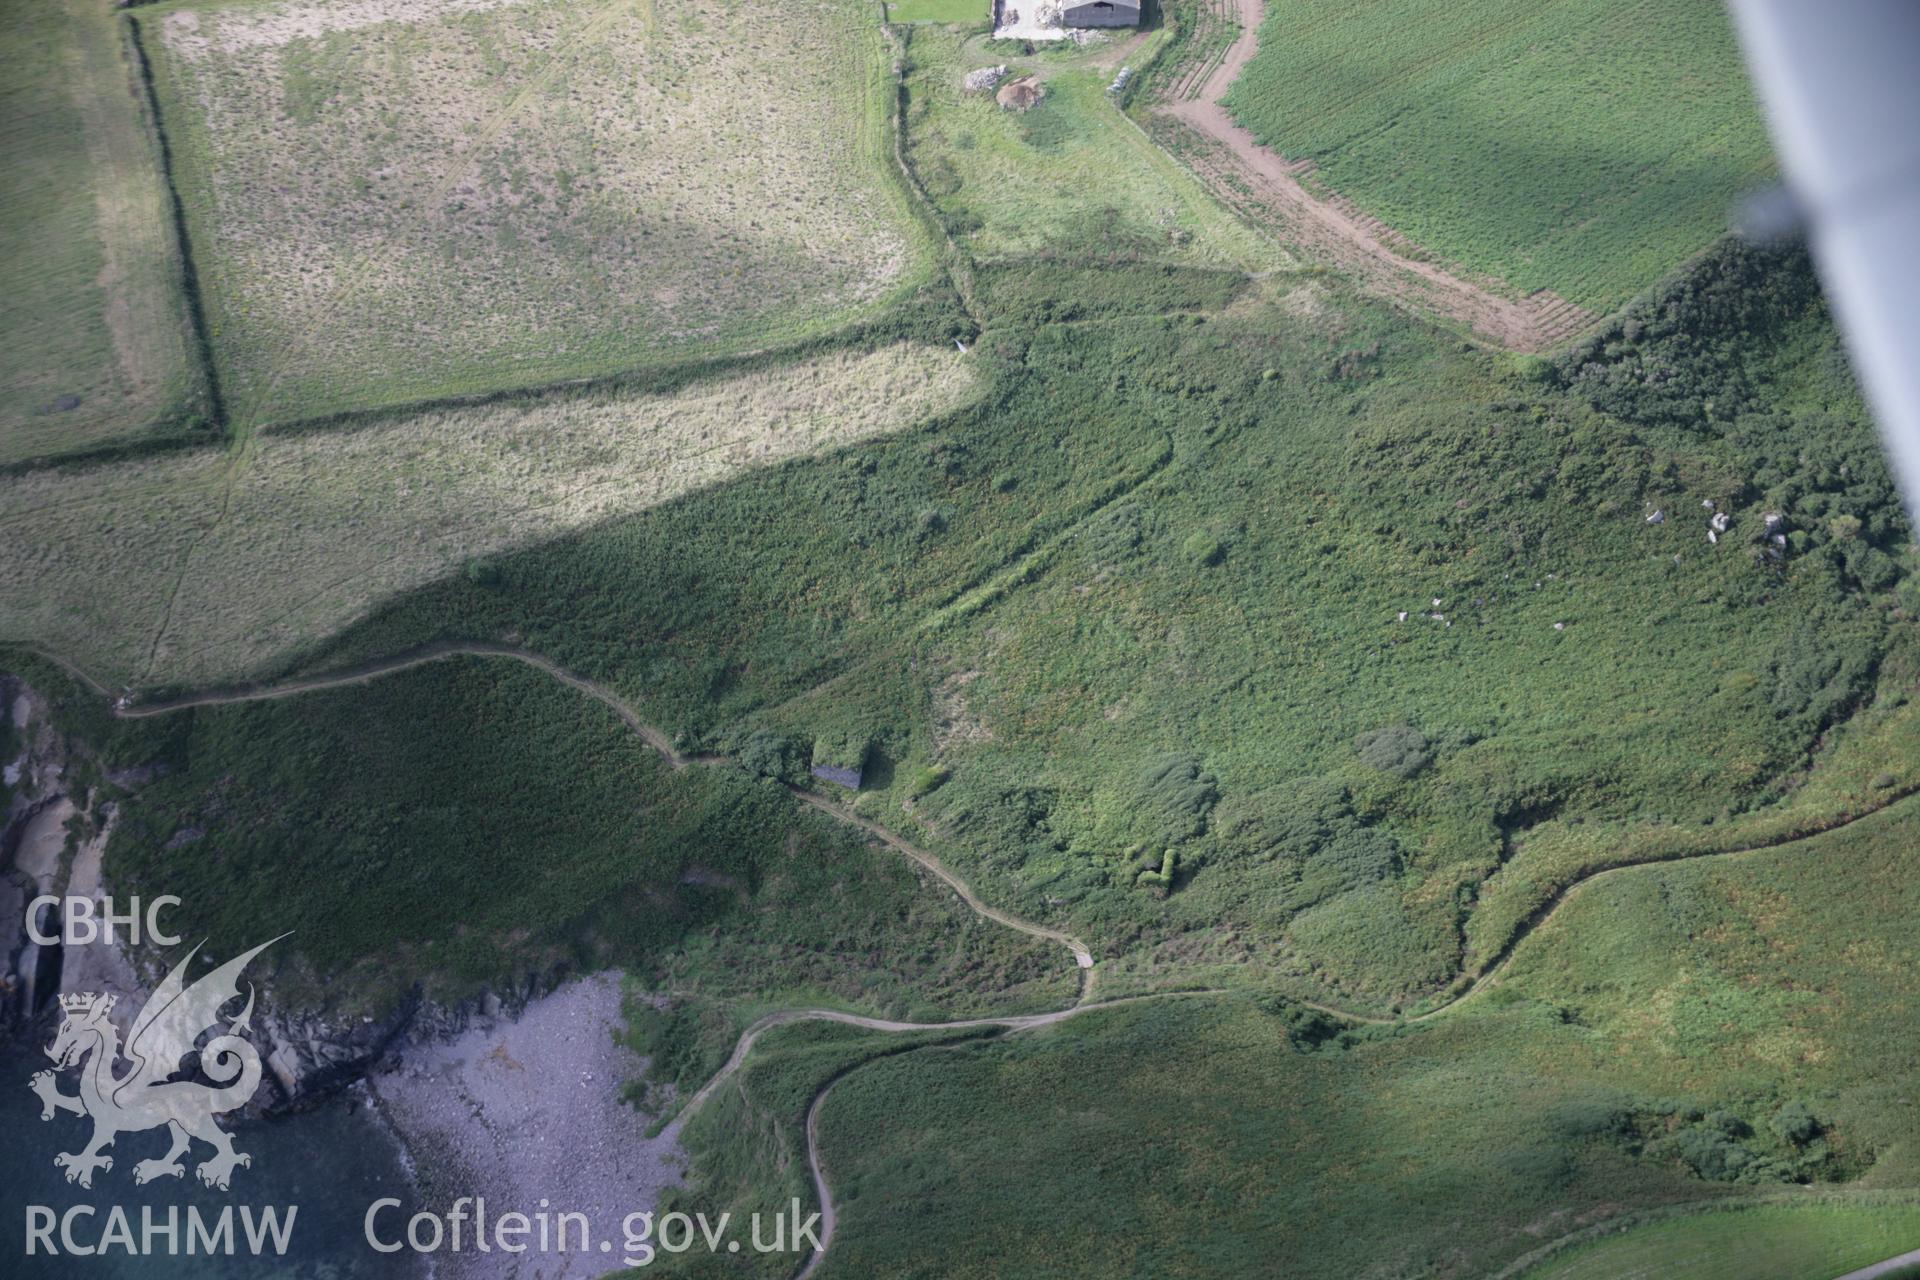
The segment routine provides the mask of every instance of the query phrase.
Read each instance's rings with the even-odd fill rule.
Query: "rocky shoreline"
[[[116,814],[111,801],[89,810],[90,794],[70,781],[77,773],[78,750],[50,721],[44,701],[32,688],[12,677],[0,676],[0,713],[9,716],[19,754],[3,764],[10,797],[0,821],[0,1043],[50,1036],[57,1023],[57,995],[100,990],[118,997],[116,1022],[132,1018],[163,973],[143,971],[155,966],[117,945],[41,946],[27,935],[26,907],[38,895],[55,894],[100,898],[108,893],[101,864]],[[558,973],[503,995],[489,991],[452,1006],[435,1003],[414,988],[378,1017],[283,1012],[267,1000],[255,1011],[252,1038],[261,1051],[265,1088],[246,1113],[262,1117],[318,1106],[381,1068],[411,1045],[446,1041],[473,1027],[509,1018],[563,978]],[[118,772],[107,779],[129,789],[152,779],[153,770]],[[42,918],[42,932],[57,932],[57,919]]]
[[[580,1214],[592,1232],[587,1246],[520,1258],[497,1251],[438,1255],[433,1274],[451,1280],[495,1280],[535,1272],[546,1280],[601,1275],[613,1266],[601,1242],[611,1242],[616,1260],[624,1246],[630,1215],[654,1211],[662,1191],[681,1182],[686,1162],[675,1132],[649,1137],[648,1118],[621,1100],[621,1085],[644,1068],[644,1060],[618,1042],[622,985],[616,972],[580,977],[528,1004],[515,1019],[474,1026],[452,1038],[416,1047],[367,1081],[377,1109],[408,1155],[423,1208],[444,1215],[461,1200],[493,1222],[508,1214]]]
[[[443,1212],[461,1197],[484,1198],[495,1212],[571,1211],[587,1215],[598,1241],[620,1241],[628,1214],[653,1210],[662,1190],[679,1182],[685,1162],[675,1135],[648,1137],[648,1119],[621,1099],[621,1084],[643,1071],[646,1061],[619,1043],[621,985],[618,973],[546,974],[508,992],[488,991],[452,1006],[431,1000],[416,986],[379,1015],[283,1011],[264,990],[248,1036],[261,1051],[263,1086],[238,1117],[270,1121],[338,1103],[369,1110],[402,1150],[413,1204]],[[111,803],[86,812],[89,795],[68,783],[78,756],[47,718],[43,701],[18,680],[0,677],[0,713],[12,717],[18,758],[5,762],[10,795],[0,832],[0,1056],[29,1060],[58,1025],[60,993],[102,990],[118,995],[114,1021],[129,1023],[163,975],[152,964],[113,945],[41,946],[27,937],[25,906],[41,893],[98,897],[108,892],[100,867],[114,815]],[[497,1253],[434,1258],[430,1274],[481,1279],[516,1274]],[[596,1275],[608,1268],[604,1254],[541,1257],[542,1276]],[[125,787],[148,779],[114,778]]]

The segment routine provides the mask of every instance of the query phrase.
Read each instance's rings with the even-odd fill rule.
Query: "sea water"
[[[53,1156],[81,1150],[92,1133],[92,1121],[63,1111],[42,1122],[39,1098],[28,1089],[32,1073],[49,1066],[30,1044],[0,1044],[0,1275],[35,1279],[85,1275],[106,1280],[272,1278],[276,1280],[383,1280],[424,1275],[423,1259],[409,1250],[387,1256],[367,1245],[362,1225],[369,1206],[386,1196],[400,1199],[410,1214],[416,1201],[402,1148],[377,1114],[350,1093],[308,1112],[265,1120],[222,1119],[238,1150],[252,1156],[251,1166],[236,1168],[228,1192],[202,1186],[192,1170],[211,1150],[198,1142],[184,1160],[186,1175],[134,1186],[133,1167],[139,1160],[162,1157],[169,1145],[164,1130],[120,1134],[109,1150],[113,1169],[95,1172],[90,1190],[67,1182]],[[57,1224],[51,1236],[61,1254],[27,1256],[29,1212],[36,1206],[62,1219],[74,1206],[92,1206],[94,1214],[74,1216],[74,1243],[91,1248],[106,1242],[110,1210],[119,1205],[130,1227],[134,1253],[113,1242],[105,1253],[81,1257],[67,1256]],[[232,1210],[234,1256],[187,1255],[186,1224],[190,1207],[212,1229],[224,1210]],[[285,1253],[256,1256],[246,1247],[245,1210],[257,1219],[268,1206],[293,1217]],[[172,1206],[180,1226],[171,1256],[165,1234],[142,1235],[142,1207],[163,1224]],[[62,1093],[75,1090],[71,1071],[62,1078]]]

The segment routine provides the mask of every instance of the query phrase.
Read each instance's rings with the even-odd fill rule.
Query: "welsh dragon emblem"
[[[109,1018],[115,997],[93,992],[60,996],[64,1018],[47,1054],[57,1066],[37,1073],[29,1083],[43,1103],[42,1120],[51,1120],[61,1111],[92,1118],[93,1135],[82,1151],[54,1156],[69,1182],[90,1188],[95,1170],[112,1170],[113,1158],[103,1153],[119,1135],[166,1127],[172,1144],[163,1157],[138,1161],[133,1170],[136,1184],[185,1174],[181,1160],[196,1138],[215,1149],[213,1155],[196,1166],[195,1173],[205,1185],[226,1191],[235,1167],[250,1165],[251,1157],[234,1149],[231,1137],[213,1119],[250,1101],[263,1074],[257,1049],[238,1033],[249,1029],[255,996],[249,983],[244,1007],[236,1018],[224,1019],[219,1011],[240,997],[239,976],[249,962],[275,938],[226,963],[191,984],[185,974],[199,946],[168,974],[132,1024],[124,1051],[128,1070],[114,1073],[123,1054],[118,1031]],[[56,1072],[79,1068],[79,1093],[72,1096],[59,1093]],[[208,1081],[175,1079],[188,1055],[196,1055]],[[229,1030],[196,1049],[199,1036],[227,1020]]]

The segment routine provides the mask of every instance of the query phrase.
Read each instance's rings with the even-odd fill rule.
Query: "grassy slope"
[[[1607,312],[1703,248],[1724,230],[1734,199],[1773,174],[1766,136],[1742,71],[1729,19],[1714,0],[1567,0],[1523,9],[1492,2],[1440,5],[1423,0],[1269,6],[1260,34],[1260,51],[1233,87],[1227,103],[1241,122],[1284,156],[1312,158],[1316,180],[1444,259],[1504,280],[1523,293],[1546,288],[1593,311]]]
[[[167,774],[126,799],[107,854],[107,875],[131,891],[178,893],[187,936],[239,941],[295,929],[294,951],[352,1004],[377,1005],[418,978],[450,999],[559,966],[622,966],[647,985],[748,1017],[761,1002],[827,1003],[911,1018],[1054,1007],[1071,998],[1075,975],[1058,949],[980,921],[952,898],[929,892],[899,857],[866,848],[843,827],[799,809],[783,791],[728,768],[671,771],[606,709],[517,664],[464,659],[298,700],[207,709],[111,729],[93,726],[110,765],[163,764]],[[732,1045],[730,1021],[687,1061],[695,1073]],[[92,715],[90,700],[40,671],[33,678]],[[275,984],[290,1001],[310,994],[292,973]]]
[[[154,5],[140,12],[206,292],[212,341],[236,420],[246,425],[583,377],[797,342],[872,314],[928,282],[930,248],[908,208],[889,155],[890,75],[874,7],[840,0],[801,22],[763,23],[710,0],[576,6],[530,2],[369,25],[349,8],[310,10],[296,35],[275,26],[278,4]]]
[[[1919,1133],[1900,1098],[1909,1081],[1913,1037],[1903,1009],[1914,961],[1912,848],[1920,817],[1911,807],[1842,835],[1745,858],[1634,872],[1561,916],[1531,944],[1498,998],[1419,1030],[1306,1053],[1281,1020],[1250,1003],[1196,999],[1115,1011],[995,1045],[883,1060],[846,1078],[823,1109],[825,1155],[842,1208],[841,1233],[823,1274],[962,1277],[1085,1274],[1357,1276],[1483,1274],[1596,1212],[1725,1195],[1739,1185],[1695,1176],[1675,1139],[1724,1109],[1753,1130],[1738,1142],[1760,1162],[1825,1155],[1810,1170],[1869,1167],[1869,1185],[1910,1185]],[[1785,1102],[1803,1096],[1826,1131],[1797,1149],[1773,1135],[1769,1121]],[[1728,1220],[1713,1215],[1672,1225],[1674,1249],[1718,1239]],[[1754,1256],[1744,1276],[1804,1280],[1792,1252],[1768,1264]],[[1875,1218],[1888,1243],[1911,1248],[1912,1212]],[[1806,1219],[1805,1232],[1781,1231],[1804,1246],[1833,1238],[1822,1220]]]
[[[1145,982],[1161,968],[1256,954],[1313,984],[1384,1004],[1445,984],[1462,959],[1458,923],[1476,891],[1544,823],[1699,830],[1776,799],[1779,782],[1885,678],[1890,708],[1912,664],[1887,609],[1901,599],[1900,516],[1851,384],[1782,373],[1759,396],[1820,400],[1799,423],[1750,414],[1706,355],[1648,345],[1697,399],[1629,425],[1595,412],[1589,395],[1528,382],[1318,285],[1299,285],[1213,321],[1130,319],[986,335],[972,356],[992,380],[982,403],[918,432],[769,472],[502,562],[492,587],[449,581],[387,612],[314,661],[325,666],[448,635],[509,635],[613,683],[690,740],[737,748],[759,731],[797,739],[850,733],[876,742],[870,811],[922,834],[1002,903],[1070,922],[1114,953],[1142,940],[1171,949],[1137,956]],[[1405,779],[1367,764],[1355,739],[1405,719],[1425,741],[1426,768]],[[1791,295],[1773,343],[1797,353],[1802,332],[1832,334],[1816,304]],[[1783,562],[1755,554],[1766,509],[1788,511],[1799,542]],[[1711,547],[1699,503],[1710,496],[1736,514],[1735,534]],[[1176,891],[1168,899],[1135,878],[1177,845]],[[938,761],[952,770],[943,787],[915,800],[919,770]],[[1739,258],[1768,279],[1804,278],[1804,266]],[[1719,396],[1724,423],[1699,421],[1700,395]],[[1186,781],[1149,777],[1172,759]],[[1789,457],[1782,439],[1822,442]]]
[[[1520,948],[1510,975],[1488,1002],[1551,1003],[1573,1025],[1594,1029],[1589,1062],[1624,1086],[1696,1097],[1769,1098],[1774,1106],[1802,1094],[1827,1124],[1836,1156],[1866,1172],[1865,1185],[1894,1190],[1920,1182],[1920,1138],[1906,1094],[1916,1041],[1908,1010],[1920,988],[1914,965],[1920,934],[1901,921],[1916,899],[1911,853],[1920,824],[1920,801],[1909,801],[1841,831],[1777,849],[1626,872],[1593,883]],[[1749,1114],[1763,1134],[1767,1115]]]
[[[1904,1253],[1920,1241],[1920,1208],[1877,1205],[1824,1204],[1806,1207],[1758,1207],[1651,1225],[1577,1249],[1525,1273],[1529,1280],[1615,1280],[1626,1275],[1649,1280],[1752,1280],[1756,1277],[1831,1277]]]
[[[888,21],[896,23],[940,23],[976,26],[985,25],[990,15],[990,4],[977,0],[892,0],[885,5]]]
[[[0,169],[6,176],[0,202],[0,293],[7,301],[0,325],[0,464],[84,450],[153,434],[152,428],[181,430],[188,416],[205,410],[181,295],[171,215],[118,17],[104,0],[8,0],[0,14],[4,130],[0,128]],[[79,401],[70,410],[56,408],[65,397]]]
[[[1013,260],[984,273],[986,304],[1006,323],[968,358],[992,385],[984,402],[910,435],[699,494],[441,583],[342,641],[333,656],[365,656],[444,635],[514,636],[622,687],[673,728],[727,747],[764,731],[799,739],[851,732],[879,743],[874,804],[900,824],[921,766],[940,761],[952,778],[915,806],[937,842],[994,894],[1034,914],[1064,914],[1122,949],[1138,936],[1171,952],[1137,952],[1140,982],[1179,964],[1256,954],[1304,981],[1384,1004],[1442,986],[1467,958],[1492,954],[1511,930],[1459,928],[1483,881],[1510,925],[1565,876],[1534,827],[1703,827],[1771,799],[1776,781],[1864,697],[1897,641],[1883,614],[1901,574],[1898,521],[1851,381],[1826,372],[1833,338],[1809,291],[1781,286],[1751,368],[1731,369],[1656,334],[1650,348],[1694,400],[1649,409],[1605,380],[1639,386],[1632,338],[1589,354],[1594,373],[1539,385],[1315,283],[1250,286],[1231,272],[1190,272],[1140,245],[1097,263]],[[936,55],[923,63],[914,145],[963,155],[957,53],[926,31]],[[193,626],[224,618],[226,568],[247,564],[259,523],[241,503],[236,554],[204,558],[172,610]],[[981,120],[1034,154],[1072,156],[1110,104],[1061,91],[1040,145],[993,109]],[[1355,743],[1405,720],[1421,743],[1409,778],[1368,766]],[[1794,554],[1779,567],[1752,554],[1762,508],[1792,513]],[[1820,451],[1775,457],[1770,405],[1791,406]],[[1708,549],[1694,510],[1703,496],[1733,507],[1742,521],[1726,545]],[[155,679],[231,645],[170,634]],[[1805,281],[1807,271],[1731,253],[1727,278]],[[79,603],[36,588],[67,620],[143,643],[148,627],[105,627]],[[348,564],[322,594],[363,608],[366,566]],[[1219,321],[1121,319],[1126,313],[1215,307],[1244,295]],[[1046,291],[1077,293],[1076,327],[1026,328],[1055,313]],[[172,578],[115,552],[115,571],[169,590]],[[1175,894],[1165,901],[1149,877],[1175,845]],[[16,562],[65,572],[45,537]],[[1703,322],[1716,342],[1741,329],[1709,311]],[[121,522],[112,547],[153,542]],[[1663,527],[1639,519],[1654,505],[1677,512]],[[259,550],[298,562],[303,556],[269,538]]]

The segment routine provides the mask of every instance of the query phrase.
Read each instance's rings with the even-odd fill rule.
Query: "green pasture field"
[[[535,0],[397,7],[245,1],[231,5],[163,4],[139,10],[206,297],[211,339],[235,421],[243,426],[596,375],[791,343],[871,315],[928,281],[930,256],[891,158],[889,58],[872,4],[835,0],[791,22],[713,0],[573,4]]]
[[[1802,1207],[1766,1205],[1727,1211],[1712,1211],[1651,1223],[1577,1247],[1521,1274],[1528,1280],[1784,1280],[1825,1280],[1920,1247],[1920,1207],[1870,1204],[1821,1203]]]
[[[1228,94],[1227,104],[1241,124],[1287,158],[1312,160],[1311,184],[1345,197],[1431,253],[1528,293],[1544,288],[1594,312],[1607,313],[1698,253],[1724,232],[1741,194],[1774,178],[1773,160],[1725,9],[1713,0],[1574,0],[1518,7],[1493,0],[1438,5],[1426,0],[1267,5],[1257,53]]]
[[[943,29],[915,29],[909,43],[912,71],[907,81],[909,157],[942,219],[970,254],[981,263],[1034,255],[1100,260],[1144,260],[1237,271],[1266,270],[1291,264],[1286,252],[1223,209],[1187,171],[1148,138],[1106,91],[1115,69],[1088,64],[1094,55],[1024,57]],[[966,92],[962,79],[972,69],[1008,65],[1008,81],[1026,73],[1042,76],[1046,95],[1025,113],[998,107],[993,92]]]
[[[972,26],[983,26],[990,17],[990,0],[888,0],[885,6],[888,21],[901,24],[924,23],[957,24]]]
[[[0,11],[0,173],[0,298],[0,465],[184,435],[203,423],[209,408],[181,290],[182,270],[158,154],[121,21],[107,0],[6,0]]]

